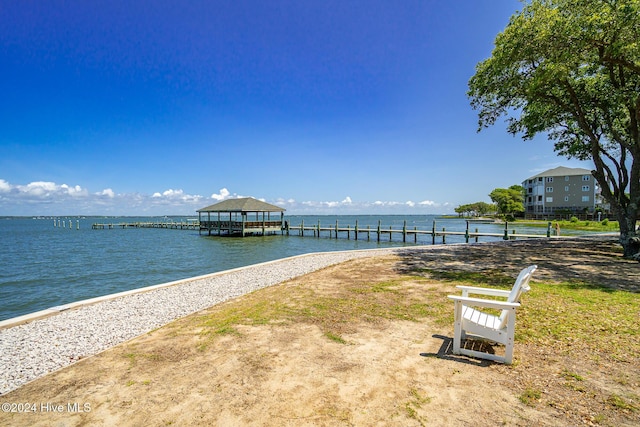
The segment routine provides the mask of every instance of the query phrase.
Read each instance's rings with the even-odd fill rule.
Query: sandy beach
[[[254,425],[258,426],[307,425],[550,425],[639,425],[640,417],[640,354],[611,358],[609,349],[585,348],[578,343],[533,343],[517,337],[514,365],[508,366],[451,354],[453,306],[445,296],[457,290],[445,277],[454,273],[498,274],[514,278],[520,269],[533,263],[540,266],[533,279],[533,293],[536,281],[554,283],[578,280],[599,285],[605,292],[640,293],[640,266],[622,258],[614,237],[594,238],[520,241],[407,248],[332,262],[311,272],[251,290],[139,335],[28,383],[0,396],[0,424],[17,426],[134,425]],[[530,402],[524,402],[522,396],[533,388],[541,393]],[[626,405],[612,405],[611,396],[622,396]],[[566,372],[580,373],[580,384],[567,377]],[[522,322],[533,322],[528,312],[523,309]],[[423,300],[435,301],[428,306],[417,308]],[[635,348],[640,338],[631,336]]]

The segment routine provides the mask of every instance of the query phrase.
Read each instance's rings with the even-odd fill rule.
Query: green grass
[[[558,221],[554,220],[550,221],[544,220],[519,220],[514,223],[509,223],[518,226],[524,226],[546,228],[548,227],[548,223],[551,222],[554,228],[556,223],[560,225],[560,230],[574,230],[600,232],[619,232],[619,225],[617,221],[582,221],[572,222],[569,220],[562,220]]]
[[[584,381],[585,379],[584,377],[576,373],[566,370],[564,370],[560,375],[566,379],[578,381]]]
[[[424,405],[431,402],[431,398],[428,396],[423,396],[418,389],[413,388],[409,390],[409,400],[404,404],[404,408],[406,413],[408,417],[417,421],[421,425],[426,425],[423,421],[418,414],[418,410],[422,409]]]
[[[607,399],[607,403],[614,407],[618,409],[627,410],[633,412],[637,411],[639,408],[631,403],[626,399],[621,396],[613,394]]]
[[[324,335],[332,341],[333,341],[340,344],[347,344],[347,341],[339,335],[334,333],[330,331],[326,331]]]
[[[541,397],[541,391],[533,388],[528,388],[518,396],[519,400],[526,405],[533,406]]]
[[[566,348],[575,347],[590,349],[598,353],[603,353],[620,360],[636,357],[640,352],[640,333],[637,316],[640,311],[640,299],[635,293],[608,289],[584,282],[576,281],[555,284],[543,283],[533,283],[531,291],[524,296],[524,303],[520,311],[516,333],[516,339],[548,345],[561,345]]]

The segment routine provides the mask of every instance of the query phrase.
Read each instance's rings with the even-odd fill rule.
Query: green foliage
[[[461,205],[455,208],[455,212],[461,215],[472,216],[483,216],[487,214],[496,210],[496,206],[485,202],[476,202],[469,204]]]
[[[499,213],[512,216],[515,214],[524,212],[523,199],[524,190],[522,186],[518,185],[514,185],[506,189],[500,188],[494,189],[489,195],[491,199],[497,206]]]
[[[475,75],[470,79],[468,93],[472,106],[479,111],[479,129],[494,125],[499,118],[506,117],[508,132],[530,140],[538,134],[545,134],[555,142],[555,150],[562,155],[583,160],[591,159],[595,166],[594,175],[601,189],[602,195],[616,213],[623,238],[637,235],[635,226],[640,214],[640,42],[640,2],[636,0],[529,0],[520,11],[513,15],[504,31],[497,35],[491,57],[477,64]],[[632,248],[632,241],[622,238],[626,256]]]
[[[573,216],[570,218],[570,222],[573,223],[578,223],[579,221],[579,219],[577,217]]]

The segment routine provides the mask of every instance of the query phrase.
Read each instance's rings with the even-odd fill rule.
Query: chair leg
[[[463,333],[462,328],[462,303],[456,300],[454,308],[454,329],[453,350],[453,354],[460,355],[461,339]]]
[[[510,364],[512,363],[514,348],[515,316],[516,318],[515,308],[511,308],[510,310],[507,327],[507,335],[505,345],[505,351],[504,364]]]

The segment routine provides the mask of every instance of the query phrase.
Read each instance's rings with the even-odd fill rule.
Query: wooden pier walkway
[[[330,238],[344,237],[357,240],[362,239],[371,240],[372,233],[377,241],[381,241],[384,236],[388,234],[388,238],[391,242],[394,234],[402,236],[402,241],[406,243],[409,239],[418,244],[418,235],[431,236],[431,243],[436,245],[436,241],[439,237],[444,245],[448,236],[463,236],[466,244],[472,241],[478,242],[480,237],[488,237],[501,238],[505,240],[537,238],[557,238],[551,232],[551,222],[547,228],[546,234],[527,234],[517,233],[515,229],[509,231],[508,223],[504,223],[505,227],[503,233],[487,232],[479,232],[477,228],[471,232],[468,220],[465,231],[446,231],[445,226],[440,230],[436,228],[435,220],[430,230],[419,230],[416,226],[412,229],[408,228],[405,220],[402,229],[396,229],[383,227],[379,221],[377,227],[373,228],[369,225],[365,228],[359,227],[357,220],[355,226],[339,226],[338,222],[333,226],[321,226],[320,222],[314,225],[305,225],[303,220],[299,226],[292,226],[287,223],[284,230],[287,235],[296,231],[301,237],[312,235],[318,239],[323,233]]]
[[[177,229],[199,230],[200,225],[198,221],[193,221],[179,222],[169,221],[167,222],[132,222],[110,223],[96,223],[92,224],[92,229],[106,229],[123,228],[121,229],[130,228],[154,228]]]
[[[315,237],[342,238],[371,241],[372,237],[378,241],[386,240],[393,241],[393,236],[401,236],[402,242],[406,243],[412,241],[417,244],[420,236],[429,236],[432,244],[441,243],[446,245],[448,236],[456,236],[464,238],[464,243],[478,242],[480,237],[488,237],[506,240],[538,238],[559,238],[552,231],[551,223],[549,223],[545,234],[531,234],[517,233],[517,229],[509,229],[509,224],[505,222],[503,232],[481,232],[476,228],[471,231],[470,226],[471,221],[467,221],[465,231],[447,231],[445,227],[438,228],[435,220],[430,229],[408,228],[406,219],[401,229],[383,226],[379,220],[377,226],[359,227],[357,219],[354,225],[341,226],[337,221],[334,225],[321,225],[320,221],[316,224],[306,226],[303,220],[299,225],[291,225],[288,221],[284,221],[284,227],[280,230],[283,235],[289,236],[293,234],[302,237]],[[122,222],[118,223],[94,223],[91,229],[138,228],[158,228],[171,229],[202,230],[202,225],[199,220],[189,221]],[[422,238],[421,243],[426,239]]]

